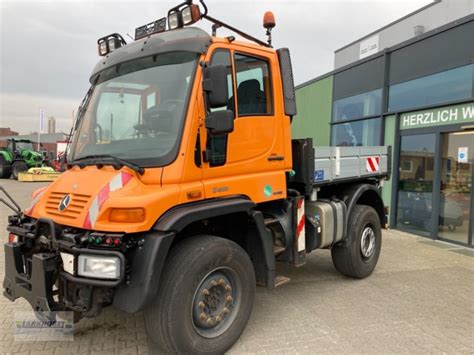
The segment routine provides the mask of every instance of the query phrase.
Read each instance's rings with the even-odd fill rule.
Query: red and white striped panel
[[[376,156],[377,157],[368,157],[366,161],[366,168],[367,172],[379,172],[380,170],[380,157]]]
[[[122,188],[132,179],[133,175],[126,172],[120,172],[113,177],[109,183],[102,188],[92,202],[84,222],[83,227],[87,229],[93,229],[99,214],[100,210],[104,203],[109,197],[109,193],[118,190]]]
[[[304,198],[302,198],[298,200],[297,205],[297,222],[296,235],[298,246],[298,252],[305,250],[305,219]]]

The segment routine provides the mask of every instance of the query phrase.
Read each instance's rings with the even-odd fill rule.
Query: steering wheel
[[[152,107],[144,113],[142,123],[134,126],[137,135],[141,135],[146,134],[146,135],[169,132],[175,131],[175,127],[179,118],[178,116],[181,112],[184,104],[184,100],[174,99],[168,99],[157,106]]]

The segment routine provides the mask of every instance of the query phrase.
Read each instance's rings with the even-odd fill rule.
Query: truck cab
[[[315,164],[317,160],[311,140],[292,140],[290,125],[296,110],[290,56],[287,48],[275,50],[271,45],[271,30],[275,24],[273,16],[267,13],[264,24],[270,39],[265,43],[209,16],[203,1],[200,6],[187,1],[168,11],[168,30],[161,19],[137,29],[136,40],[128,45],[117,33],[98,39],[99,54],[103,56],[90,76],[91,87],[79,110],[67,159],[69,168],[58,180],[33,194],[31,206],[9,217],[9,242],[5,244],[6,268],[4,295],[11,300],[22,297],[47,318],[62,310],[74,312],[77,319],[96,316],[103,307],[111,305],[126,312],[144,311],[148,334],[156,347],[165,351],[223,353],[238,339],[252,311],[256,284],[273,288],[288,282],[288,278],[276,275],[276,262],[288,262],[297,267],[304,265],[307,252],[320,248],[331,249],[336,268],[346,275],[358,278],[370,276],[378,260],[384,211],[379,192],[380,183],[387,177],[387,153],[377,153],[386,170],[348,175],[347,179],[316,182]],[[228,27],[251,41],[240,41],[231,36],[219,38],[215,33],[218,27]],[[213,35],[188,25],[205,18],[213,23]]]

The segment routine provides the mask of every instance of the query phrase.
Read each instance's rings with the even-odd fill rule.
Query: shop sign
[[[376,35],[371,37],[361,42],[360,41],[359,55],[359,59],[361,59],[369,56],[378,52],[379,44],[379,36],[378,34]]]
[[[400,118],[400,129],[408,129],[428,127],[455,124],[459,124],[474,123],[474,102],[465,104],[457,105],[429,110],[426,110],[402,114]]]

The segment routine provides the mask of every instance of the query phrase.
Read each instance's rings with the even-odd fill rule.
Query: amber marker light
[[[142,208],[112,208],[110,212],[109,219],[112,222],[119,222],[134,223],[143,222],[145,219],[145,210]]]
[[[198,191],[193,191],[187,192],[187,198],[190,199],[197,199],[202,197],[202,195],[201,191],[197,190]]]

